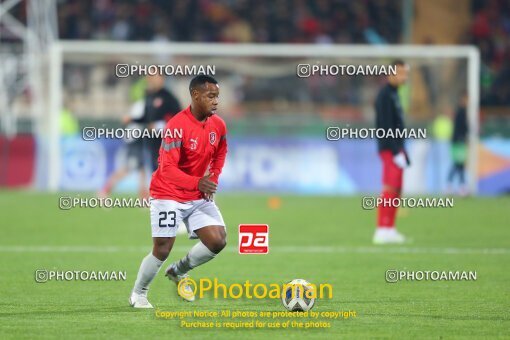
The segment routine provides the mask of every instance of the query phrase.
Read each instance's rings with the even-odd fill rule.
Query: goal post
[[[66,83],[73,84],[73,75],[65,74],[75,67],[81,69],[81,81],[89,84],[87,90],[77,89],[74,96],[81,106],[77,115],[80,121],[86,121],[117,118],[126,113],[125,107],[117,110],[103,98],[97,87],[102,87],[118,102],[122,101],[122,92],[128,102],[128,93],[121,91],[123,79],[117,78],[114,85],[104,83],[101,79],[114,77],[114,64],[186,64],[215,64],[218,78],[228,78],[230,90],[234,89],[238,82],[252,82],[258,96],[250,99],[250,108],[246,110],[242,94],[235,98],[233,93],[221,93],[228,97],[228,107],[224,111],[237,112],[228,118],[234,121],[258,121],[256,111],[265,117],[271,117],[272,109],[291,112],[287,115],[278,115],[278,121],[303,125],[310,121],[310,127],[319,117],[313,114],[320,110],[322,119],[332,124],[336,122],[349,124],[349,117],[356,117],[354,124],[369,125],[376,91],[381,85],[381,77],[368,80],[346,79],[340,85],[329,79],[309,80],[310,84],[303,86],[303,79],[296,76],[296,66],[301,62],[330,64],[334,63],[387,64],[394,58],[401,58],[411,64],[411,77],[427,68],[436,70],[434,75],[442,84],[439,88],[439,96],[445,96],[443,104],[453,97],[453,89],[466,89],[468,96],[467,110],[469,125],[469,152],[467,168],[469,189],[473,193],[477,193],[477,156],[479,141],[479,87],[480,55],[478,49],[472,46],[364,45],[251,44],[147,42],[59,41],[52,45],[49,56],[49,126],[47,167],[48,187],[51,191],[60,190],[61,162],[59,118],[66,96],[71,96],[73,91]],[[406,113],[406,121],[423,126],[430,126],[434,117],[446,109],[430,109],[424,94],[426,85],[422,81],[410,80],[409,91],[413,92]],[[287,92],[279,97],[266,100],[273,94],[297,83],[302,93],[298,96]],[[185,83],[182,79],[170,79],[171,85],[177,93],[184,93]],[[313,88],[319,101],[309,100],[311,96],[305,93],[307,86]],[[335,96],[343,93],[339,89],[350,93],[350,98],[336,101]],[[422,92],[421,104],[414,104],[414,98],[419,96]],[[304,107],[308,113],[290,114]],[[455,104],[451,101],[443,107],[453,108]],[[86,91],[99,92],[87,97]],[[464,76],[455,76],[458,69]],[[421,115],[416,119],[415,114],[419,110]],[[356,84],[349,88],[349,80]],[[450,79],[441,79],[448,73]],[[89,110],[98,110],[92,114]],[[279,82],[271,81],[272,77]],[[365,189],[350,191],[359,192]],[[239,75],[244,77],[241,81]]]

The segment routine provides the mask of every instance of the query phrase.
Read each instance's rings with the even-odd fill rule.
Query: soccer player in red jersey
[[[177,114],[166,124],[164,137],[159,152],[158,168],[153,174],[150,187],[151,201],[150,214],[153,242],[153,249],[142,261],[133,290],[129,299],[130,305],[136,308],[153,308],[147,299],[149,285],[168,256],[174,243],[177,230],[181,220],[186,226],[190,238],[199,238],[199,242],[193,246],[186,256],[170,265],[166,270],[166,277],[177,283],[188,276],[188,271],[213,259],[226,245],[226,235],[225,224],[221,214],[213,199],[227,153],[226,128],[225,122],[216,115],[219,98],[219,86],[216,80],[209,76],[201,75],[192,79],[189,88],[192,102],[190,106]],[[180,295],[188,301],[194,301],[194,294],[190,286],[185,283],[179,288],[184,290]]]
[[[400,199],[403,177],[403,170],[409,166],[409,159],[404,146],[404,139],[396,137],[386,137],[382,138],[378,138],[378,148],[383,168],[383,190],[381,196],[383,203],[378,206],[377,228],[373,238],[374,244],[380,244],[403,243],[406,238],[395,229],[395,222],[397,207],[393,203],[394,199]],[[405,83],[408,77],[408,66],[401,60],[397,60],[392,63],[396,66],[396,74],[388,76],[388,82],[380,91],[377,97],[375,105],[376,111],[376,128],[387,131],[392,130],[394,136],[397,129],[402,131],[405,127],[404,122],[403,112],[398,94],[398,87]]]

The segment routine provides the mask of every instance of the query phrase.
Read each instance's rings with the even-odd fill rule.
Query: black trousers
[[[465,182],[465,177],[464,170],[465,166],[464,163],[454,163],[449,173],[448,180],[449,183],[452,183],[456,176],[458,175],[460,183],[460,184],[464,184]]]

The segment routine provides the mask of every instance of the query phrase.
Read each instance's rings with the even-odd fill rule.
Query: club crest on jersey
[[[211,145],[215,145],[214,144],[217,138],[216,133],[217,132],[210,132],[209,136],[209,140]]]

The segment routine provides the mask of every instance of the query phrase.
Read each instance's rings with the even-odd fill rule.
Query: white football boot
[[[167,271],[165,275],[172,281],[176,283],[178,292],[178,295],[182,297],[185,301],[192,302],[195,300],[195,296],[194,291],[189,282],[185,282],[189,278],[189,274],[179,275],[175,274],[173,270],[174,266],[175,265],[171,265]]]
[[[153,308],[152,304],[150,304],[147,298],[147,294],[138,294],[133,291],[130,296],[129,301],[130,306],[134,307],[135,308],[144,308],[148,309],[149,308]]]
[[[397,232],[396,228],[377,228],[373,238],[373,243],[378,245],[383,244],[401,244],[405,243],[406,240],[404,236],[398,232]]]

